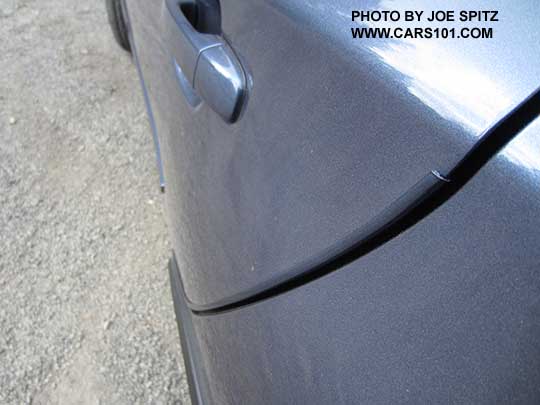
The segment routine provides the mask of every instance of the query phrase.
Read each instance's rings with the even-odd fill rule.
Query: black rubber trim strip
[[[525,127],[540,115],[540,89],[537,89],[534,93],[482,135],[475,145],[447,176],[441,175],[438,171],[433,171],[386,209],[357,233],[357,241],[331,258],[294,277],[239,300],[215,307],[203,307],[187,301],[192,312],[197,315],[214,315],[257,303],[284,293],[331,273],[367,254],[419,222],[449,199],[458,191],[503,147]]]
[[[190,395],[192,405],[199,405],[205,403],[202,399],[203,377],[198,367],[203,364],[199,361],[198,348],[195,338],[194,330],[190,311],[186,304],[184,292],[179,272],[177,266],[176,261],[173,257],[169,262],[169,273],[174,307],[180,339]]]
[[[318,278],[341,267],[354,260],[361,255],[367,252],[364,248],[368,245],[370,241],[383,234],[396,222],[407,215],[416,206],[447,182],[437,173],[430,172],[403,195],[387,207],[364,226],[347,236],[338,246],[330,248],[315,260],[301,263],[294,269],[290,269],[289,274],[277,279],[270,280],[263,284],[256,285],[251,289],[230,297],[225,300],[205,305],[200,305],[187,300],[187,303],[193,312],[200,314],[216,313],[246,305],[277,295]]]

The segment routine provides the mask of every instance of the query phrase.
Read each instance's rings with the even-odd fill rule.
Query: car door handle
[[[234,123],[240,116],[246,97],[246,77],[243,69],[233,50],[222,36],[198,31],[186,16],[196,4],[193,0],[165,0],[164,24],[165,32],[164,37],[169,53],[194,91],[205,103],[228,123]]]

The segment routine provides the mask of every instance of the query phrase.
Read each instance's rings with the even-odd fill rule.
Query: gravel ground
[[[0,404],[41,403],[84,404],[189,403],[166,269],[169,248],[151,136],[136,71],[128,55],[117,47],[108,26],[103,0],[0,0],[0,247]]]

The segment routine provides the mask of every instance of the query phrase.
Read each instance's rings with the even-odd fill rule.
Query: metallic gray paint
[[[350,40],[350,9],[372,8],[447,9],[447,1],[376,1],[222,0],[223,32],[247,71],[250,99],[239,122],[229,126],[205,103],[189,103],[179,86],[178,73],[162,35],[163,1],[128,0],[139,60],[153,110],[164,157],[173,244],[187,296],[194,304],[210,306],[250,293],[295,275],[300,262],[316,263],[328,247],[346,248],[348,237],[434,169],[446,175],[497,120],[507,114],[540,84],[538,9],[536,2],[482,1],[453,2],[452,8],[497,8],[506,22],[496,26],[496,40],[422,41],[377,40],[355,41]],[[540,124],[538,120],[515,139],[442,207],[402,234],[340,270],[277,297],[219,315],[190,317],[194,327],[190,343],[198,357],[199,394],[205,403],[369,403],[442,402],[487,403],[499,402],[536,403],[540,401],[540,279],[538,275],[540,155]],[[184,318],[190,314],[184,301]]]
[[[191,24],[181,10],[182,0],[166,0],[162,18],[165,29],[163,35],[163,40],[166,45],[173,61],[181,89],[191,106],[195,106],[199,96],[217,113],[227,122],[232,123],[239,117],[245,97],[246,82],[243,70],[234,53],[223,38],[217,35],[198,32]]]
[[[161,21],[163,27],[162,32],[158,34],[166,47],[170,56],[181,68],[189,82],[193,84],[197,62],[202,52],[210,47],[219,46],[222,42],[219,36],[211,34],[207,34],[199,33],[191,24],[181,10],[179,4],[182,3],[178,0],[163,0],[163,9]]]
[[[334,273],[281,296],[221,315],[191,317],[199,355],[199,372],[206,385],[202,403],[313,404],[464,403],[479,404],[540,402],[540,284],[538,247],[540,243],[540,198],[540,122],[539,118],[491,161],[453,198],[416,226],[361,259]]]
[[[173,243],[189,300],[200,306],[211,306],[237,299],[310,269],[301,264],[322,261],[328,248],[342,249],[348,236],[368,223],[371,218],[402,195],[432,169],[445,174],[471,149],[482,133],[536,88],[540,74],[539,64],[527,62],[527,54],[539,54],[538,30],[534,30],[539,12],[533,2],[497,3],[503,17],[514,21],[497,27],[497,40],[411,41],[386,40],[354,41],[350,38],[349,10],[365,7],[442,8],[442,2],[389,2],[255,1],[225,0],[221,2],[224,34],[244,65],[252,85],[244,115],[236,125],[228,125],[204,103],[193,108],[180,90],[167,48],[162,39],[163,4],[159,1],[133,1],[129,4],[143,72],[148,88],[162,146],[168,183]],[[486,2],[467,2],[467,8],[481,8]],[[520,46],[515,46],[515,37],[522,34]]]
[[[246,80],[242,67],[234,55],[234,53],[227,44],[223,43],[222,45],[204,50],[200,56],[195,73],[194,84],[195,91],[199,94],[209,107],[213,109],[221,118],[227,122],[232,123],[236,121],[240,115],[245,100],[246,86]]]

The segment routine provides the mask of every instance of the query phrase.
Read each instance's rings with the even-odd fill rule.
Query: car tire
[[[122,2],[124,0],[105,0],[109,22],[115,38],[118,44],[126,51],[131,52],[131,47],[129,41],[127,26],[123,11]]]

